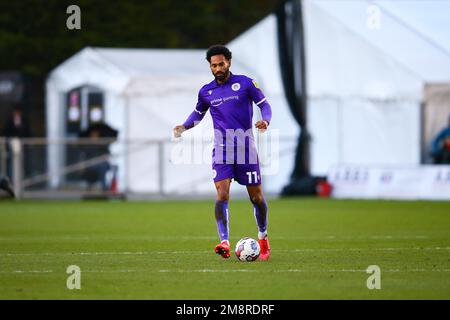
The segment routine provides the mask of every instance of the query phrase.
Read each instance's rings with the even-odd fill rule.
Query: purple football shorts
[[[233,179],[242,185],[261,185],[261,176],[260,172],[259,159],[256,157],[254,161],[248,161],[248,154],[247,156],[246,161],[239,162],[234,156],[234,161],[216,161],[215,156],[215,151],[213,148],[213,159],[212,163],[213,177],[214,182],[220,181],[226,179]]]

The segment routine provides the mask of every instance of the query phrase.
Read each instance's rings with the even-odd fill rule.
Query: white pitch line
[[[54,273],[54,271],[52,270],[20,270],[16,270],[12,271],[9,271],[11,272],[5,271],[0,271],[0,273]]]
[[[305,252],[328,251],[370,251],[374,250],[379,251],[390,251],[413,250],[450,250],[450,247],[405,247],[401,247],[394,248],[396,247],[380,248],[372,248],[368,247],[366,248],[318,248],[314,249],[308,248],[303,248],[290,250],[286,250],[282,249],[276,251],[282,251]]]
[[[171,270],[164,269],[157,271],[160,273],[226,273],[231,272],[229,273],[240,272],[260,272],[259,270],[239,269],[208,269],[188,270]]]
[[[216,270],[214,269],[188,270],[168,270],[164,269],[158,271],[161,273],[202,273],[211,272],[224,273],[231,272],[229,273],[238,272],[247,272],[270,273],[309,273],[319,273],[348,272],[359,272],[366,273],[366,269],[341,269],[319,270],[295,269],[278,270],[274,270],[238,269],[225,270],[221,269]],[[404,270],[396,269],[387,269],[385,270],[381,269],[381,272],[450,272],[450,269],[408,269]]]
[[[19,241],[26,242],[66,240],[83,241],[88,241],[99,240],[106,241],[129,240],[170,241],[169,240],[181,241],[184,240],[216,240],[217,236],[110,236],[106,237],[100,236],[58,236],[50,237],[0,237],[0,241]],[[272,240],[400,240],[423,239],[431,239],[429,236],[421,235],[397,236],[391,235],[345,236],[326,235],[322,236],[294,236],[290,237],[278,236],[271,237]]]
[[[16,270],[8,271],[0,270],[0,274],[17,274],[34,273],[38,274],[45,273],[54,273],[54,271],[50,270]]]
[[[366,270],[362,269],[335,269],[321,270],[295,269],[273,270],[243,269],[201,269],[185,270],[181,269],[171,270],[167,269],[155,270],[140,270],[124,269],[122,270],[82,270],[82,273],[159,273],[366,273]],[[381,269],[381,272],[394,273],[424,272],[450,272],[450,269],[407,269],[403,270],[397,269]],[[0,270],[0,274],[16,274],[37,273],[35,274],[44,273],[64,273],[64,271],[58,272],[51,270],[14,270],[10,271]]]
[[[113,252],[42,252],[38,253],[22,252],[14,252],[0,253],[0,256],[85,256],[108,255],[149,255],[178,254],[200,254],[211,253],[213,250],[199,250],[195,251],[139,251],[131,252],[133,251]],[[450,247],[402,247],[372,248],[369,247],[365,248],[306,248],[284,249],[279,249],[275,252],[330,252],[353,251],[393,251],[416,250],[424,250],[429,251],[438,250],[436,251],[445,250],[450,250]]]
[[[272,239],[279,240],[384,240],[399,240],[422,239],[428,239],[431,237],[422,235],[402,236],[385,235],[371,236],[339,236],[331,235],[327,236],[307,236],[285,237],[279,236]]]
[[[41,241],[54,241],[58,240],[79,241],[92,241],[96,240],[107,241],[130,240],[138,240],[161,241],[166,241],[173,240],[177,241],[190,240],[215,240],[218,238],[215,236],[57,236],[51,237],[47,236],[37,237],[13,237],[0,237],[0,241],[21,241],[25,242],[28,241],[32,242]]]
[[[167,254],[185,254],[200,253],[204,253],[213,252],[212,251],[145,251],[127,252],[129,251],[123,252],[58,252],[28,253],[19,253],[15,252],[5,253],[0,253],[0,256],[62,256],[72,256],[76,255],[83,256],[109,255],[144,255]]]

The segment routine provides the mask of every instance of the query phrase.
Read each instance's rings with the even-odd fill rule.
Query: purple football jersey
[[[215,165],[227,164],[257,165],[258,176],[259,174],[259,167],[252,129],[253,102],[261,109],[262,119],[270,123],[272,114],[270,105],[256,82],[250,78],[243,75],[235,75],[231,73],[229,78],[226,82],[219,84],[214,80],[201,88],[198,95],[198,101],[195,109],[183,125],[187,128],[191,128],[201,121],[208,110],[209,109],[213,122],[214,133],[213,168],[215,163]]]
[[[222,134],[221,138],[226,136],[227,130],[239,130],[246,131],[252,128],[252,119],[253,113],[252,102],[261,108],[263,120],[270,123],[271,117],[271,108],[262,92],[255,81],[243,75],[235,75],[231,73],[229,79],[225,83],[219,84],[214,80],[201,88],[198,95],[198,101],[195,109],[183,125],[188,128],[194,127],[195,123],[201,121],[209,108],[212,117],[214,128]],[[220,139],[215,141],[218,144],[223,143]]]

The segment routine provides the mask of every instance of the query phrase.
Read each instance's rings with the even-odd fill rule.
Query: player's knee
[[[251,202],[257,204],[262,204],[264,202],[264,198],[262,193],[260,194],[253,195],[249,198],[251,198]]]
[[[217,200],[222,201],[228,201],[229,199],[229,192],[228,192],[224,190],[218,190],[217,193]]]

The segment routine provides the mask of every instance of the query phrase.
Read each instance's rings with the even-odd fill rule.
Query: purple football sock
[[[228,202],[226,201],[222,201],[216,200],[215,207],[215,215],[219,236],[221,241],[225,240],[229,240],[228,216]]]
[[[264,233],[267,231],[268,219],[268,207],[265,199],[263,198],[261,203],[254,202],[252,201],[254,209],[254,213],[255,217],[258,227],[258,229],[260,233]]]

